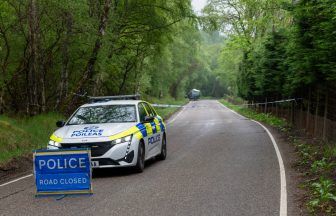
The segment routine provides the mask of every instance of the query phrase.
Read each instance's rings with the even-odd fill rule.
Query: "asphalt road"
[[[248,215],[265,216],[279,215],[280,191],[280,178],[278,161],[271,141],[266,132],[257,124],[233,113],[222,106],[216,101],[206,101],[190,102],[177,116],[171,118],[171,122],[167,126],[168,158],[164,161],[151,161],[147,163],[145,171],[140,174],[133,174],[126,170],[107,170],[97,173],[93,181],[94,196],[69,196],[57,201],[54,197],[34,198],[35,189],[32,177],[5,186],[0,188],[0,215],[127,215],[216,215],[239,216]]]

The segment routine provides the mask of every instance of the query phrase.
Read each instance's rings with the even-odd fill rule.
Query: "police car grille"
[[[72,148],[90,148],[91,150],[91,156],[93,157],[97,157],[101,156],[107,152],[107,151],[113,147],[113,144],[110,142],[97,142],[95,143],[62,143],[62,148],[67,148],[65,149]]]

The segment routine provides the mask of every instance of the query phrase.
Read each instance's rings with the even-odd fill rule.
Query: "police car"
[[[79,107],[66,122],[60,120],[55,124],[60,128],[51,135],[48,145],[48,149],[91,148],[91,163],[93,168],[126,167],[133,167],[138,172],[142,172],[144,168],[144,162],[149,159],[156,157],[164,161],[167,154],[165,125],[162,118],[158,115],[154,108],[148,103],[139,99],[137,95],[131,96],[90,97],[90,102]]]

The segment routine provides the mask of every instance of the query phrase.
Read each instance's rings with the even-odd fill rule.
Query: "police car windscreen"
[[[135,105],[107,105],[103,106],[97,106],[83,107],[79,108],[69,121],[67,125],[78,125],[86,124],[109,123],[115,123],[132,122],[136,122],[136,109]]]

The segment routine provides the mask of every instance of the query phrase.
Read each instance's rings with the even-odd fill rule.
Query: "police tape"
[[[154,107],[160,107],[165,108],[174,107],[179,108],[184,106],[182,105],[177,105],[163,104],[150,104]]]
[[[284,100],[270,101],[269,102],[265,101],[267,102],[253,103],[237,104],[232,105],[234,106],[251,106],[260,105],[271,104],[284,103],[289,102],[293,102],[297,103],[297,101],[304,99],[302,98],[296,98],[294,99],[286,99]]]

